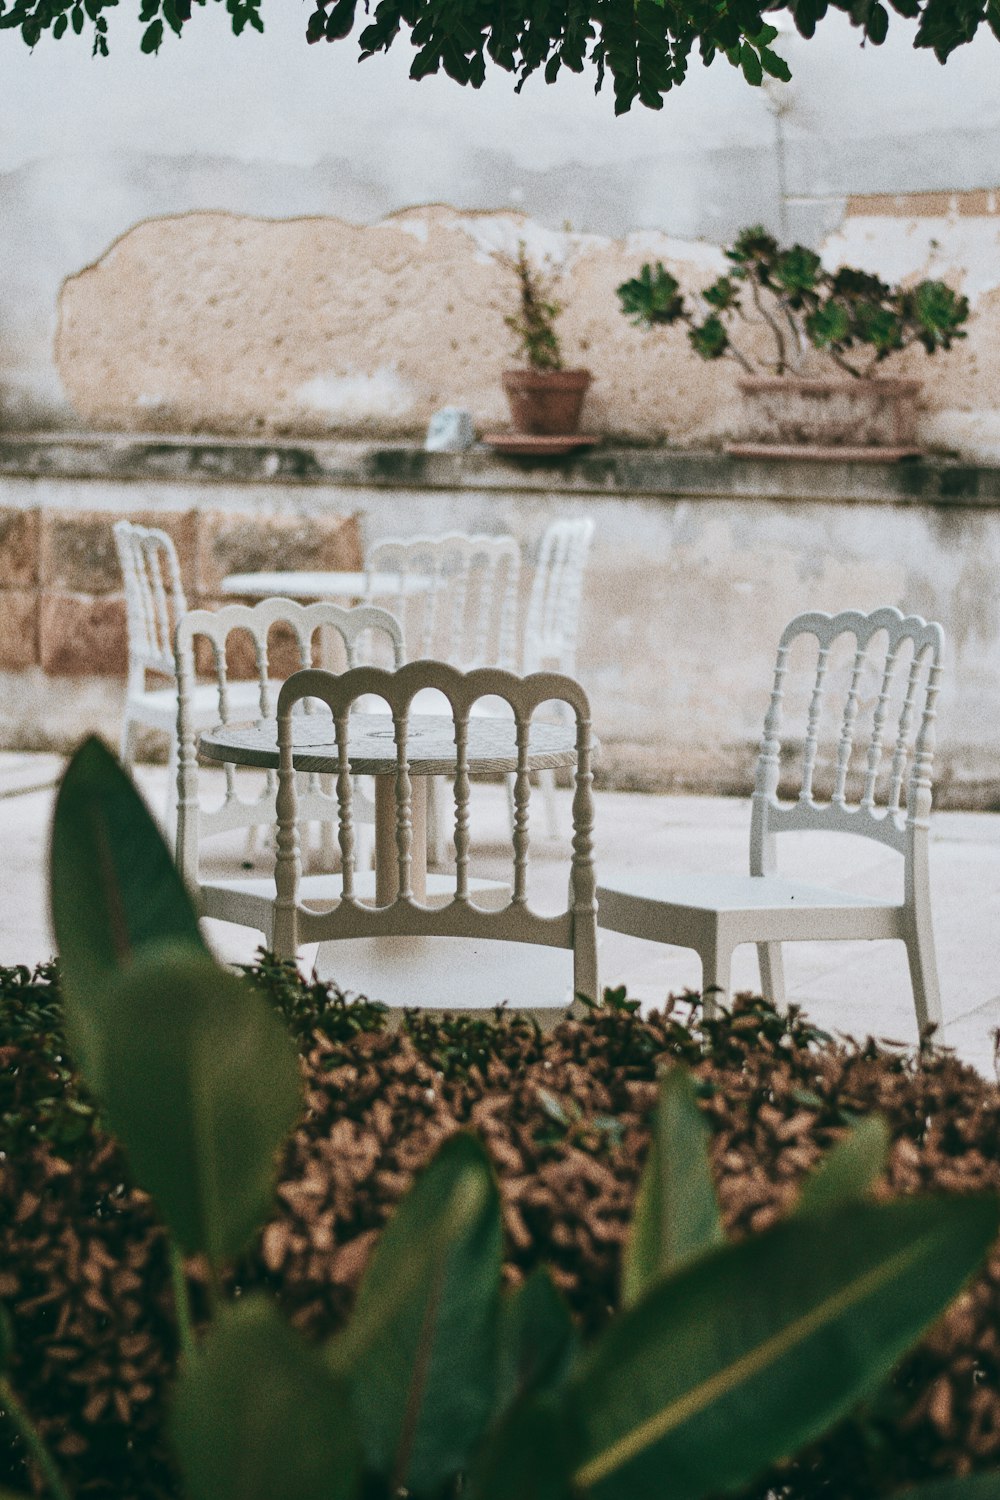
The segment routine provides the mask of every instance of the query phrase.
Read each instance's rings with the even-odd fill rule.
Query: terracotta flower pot
[[[516,432],[535,435],[558,435],[575,433],[578,428],[583,401],[591,380],[591,373],[586,369],[546,371],[516,369],[503,372],[502,378]]]
[[[851,456],[896,458],[920,452],[914,441],[916,420],[915,401],[921,385],[919,381],[893,378],[804,378],[793,376],[743,377],[739,382],[747,415],[747,438],[727,446],[729,451],[750,456],[784,456],[845,458]]]

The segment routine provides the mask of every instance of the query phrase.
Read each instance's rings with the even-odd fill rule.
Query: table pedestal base
[[[390,905],[398,896],[398,853],[396,841],[396,816],[395,775],[380,775],[375,777],[375,846],[376,906]],[[426,898],[427,854],[426,811],[427,803],[427,777],[411,776],[411,803],[412,833],[410,879],[413,897],[422,904]]]

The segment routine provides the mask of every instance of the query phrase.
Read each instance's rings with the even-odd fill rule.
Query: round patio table
[[[430,576],[408,574],[404,577],[394,573],[368,573],[361,571],[273,571],[227,575],[221,582],[220,591],[223,595],[259,599],[282,597],[298,600],[317,600],[347,598],[354,600],[366,600],[427,592],[433,587],[434,581]]]
[[[348,728],[348,751],[352,775],[372,776],[375,781],[375,868],[377,905],[389,905],[398,893],[395,786],[397,758],[393,721],[387,713],[352,713]],[[426,778],[453,775],[456,769],[454,722],[448,714],[421,713],[410,716],[407,727],[407,767],[411,780],[413,840],[411,854],[411,883],[415,899],[423,902],[426,892]],[[278,766],[277,721],[265,720],[249,725],[222,725],[200,735],[199,749],[206,758],[226,763],[274,769]],[[469,773],[513,774],[518,768],[515,722],[503,718],[469,717],[467,742]],[[334,775],[339,771],[333,719],[324,714],[308,714],[294,718],[293,765],[298,771]],[[530,725],[527,759],[528,770],[555,769],[576,764],[576,724],[540,722]]]

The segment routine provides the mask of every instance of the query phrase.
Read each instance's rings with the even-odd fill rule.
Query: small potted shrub
[[[516,259],[507,259],[507,264],[518,280],[519,299],[517,312],[506,317],[505,322],[517,338],[526,366],[504,371],[502,378],[510,406],[514,427],[518,433],[535,436],[556,436],[576,434],[583,402],[591,380],[588,369],[564,369],[561,346],[555,323],[563,308],[554,298],[551,278],[534,267],[529,260],[525,243],[520,241]]]
[[[690,344],[702,359],[731,358],[743,371],[739,384],[750,412],[754,441],[729,444],[729,451],[751,455],[826,457],[862,456],[901,457],[914,452],[915,405],[921,382],[879,374],[882,364],[905,349],[920,346],[930,355],[964,337],[969,303],[940,280],[924,280],[913,286],[891,286],[873,274],[847,267],[827,271],[816,252],[797,244],[784,250],[760,225],[743,231],[725,254],[731,268],[700,293],[701,307],[694,311],[663,263],[643,265],[639,275],[616,289],[623,312],[642,328],[686,323]]]

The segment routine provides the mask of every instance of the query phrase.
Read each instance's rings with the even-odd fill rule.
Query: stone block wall
[[[206,505],[175,510],[132,508],[117,510],[29,502],[22,505],[0,504],[0,674],[24,673],[33,697],[61,698],[92,679],[124,679],[127,671],[128,645],[123,583],[111,528],[121,516],[167,531],[177,550],[188,606],[213,608],[221,602],[220,583],[228,573],[279,568],[359,569],[362,559],[357,518],[337,511],[318,514],[261,514]],[[19,715],[12,703],[4,716],[10,725]]]

